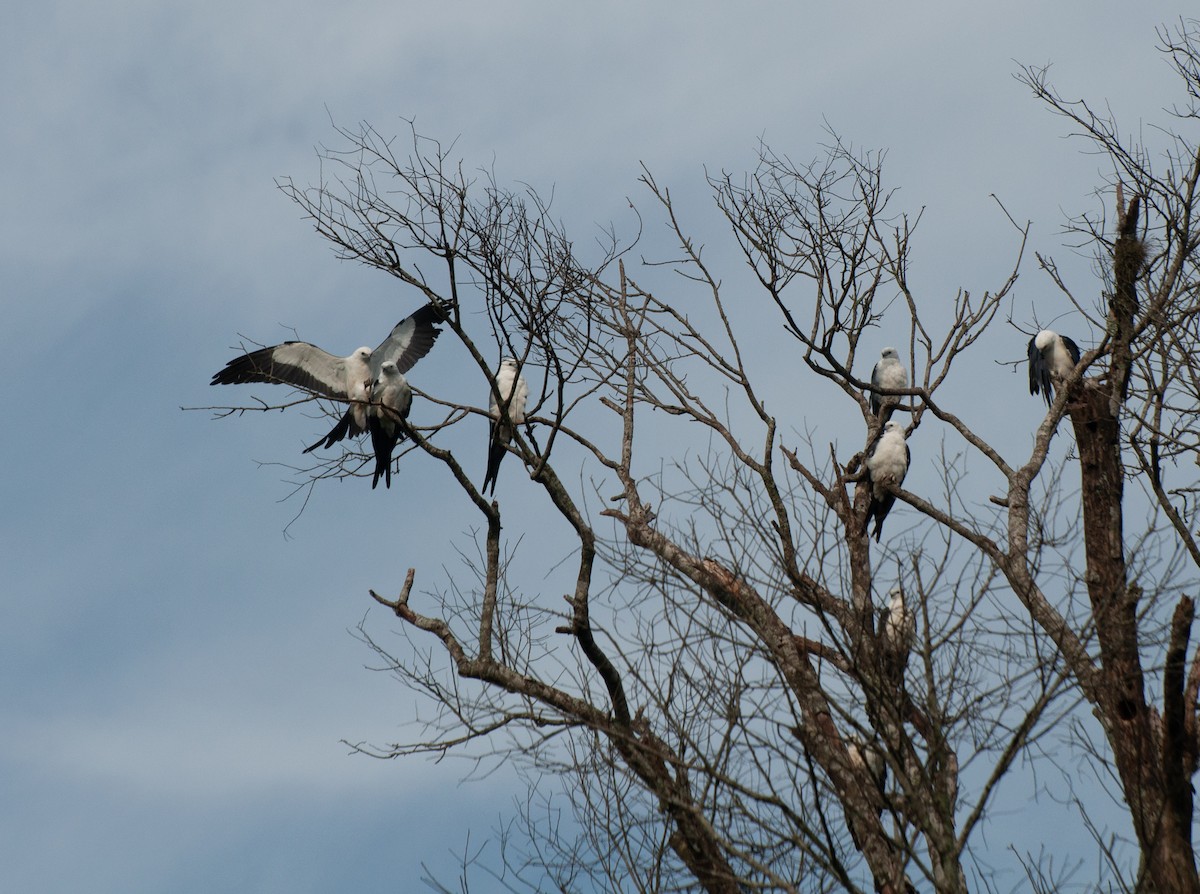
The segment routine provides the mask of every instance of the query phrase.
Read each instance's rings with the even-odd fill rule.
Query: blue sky
[[[638,196],[639,161],[711,223],[703,171],[750,167],[758,138],[799,160],[818,154],[827,123],[857,145],[888,149],[887,174],[908,209],[926,208],[914,268],[931,296],[999,286],[1012,261],[1011,231],[989,196],[998,195],[1015,218],[1035,221],[1031,248],[1058,253],[1062,214],[1097,207],[1091,193],[1105,172],[1012,77],[1017,62],[1049,63],[1062,93],[1106,100],[1131,129],[1176,97],[1153,30],[1183,9],[1168,3],[859,4],[721,3],[174,3],[117,1],[103,4],[45,2],[7,9],[0,41],[0,180],[8,212],[0,219],[6,424],[0,481],[0,865],[12,891],[171,892],[393,891],[415,889],[419,865],[484,837],[520,787],[505,773],[462,785],[463,762],[377,761],[350,755],[340,740],[386,742],[413,735],[416,699],[385,675],[366,670],[373,657],[350,633],[364,617],[383,636],[395,626],[370,606],[368,587],[394,592],[417,557],[433,572],[456,563],[449,544],[476,520],[438,497],[446,483],[414,472],[387,493],[358,480],[321,485],[301,518],[284,468],[323,427],[298,412],[217,421],[179,408],[216,402],[208,381],[243,335],[271,344],[298,333],[340,354],[376,340],[416,304],[390,277],[337,259],[274,184],[277,177],[317,181],[316,145],[337,142],[330,122],[403,134],[409,117],[423,134],[451,142],[469,167],[493,166],[501,182],[554,191],[557,214],[577,233],[611,220],[628,227],[627,196]],[[435,350],[418,369],[424,380],[467,394],[480,383],[457,380],[454,352]],[[1029,265],[1018,291],[1018,317],[1048,288]],[[1013,399],[1036,425],[1038,409],[1013,381]],[[506,475],[497,495],[512,498],[519,478]]]

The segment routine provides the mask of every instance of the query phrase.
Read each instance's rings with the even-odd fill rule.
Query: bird
[[[880,541],[883,523],[896,499],[890,488],[900,486],[905,478],[910,462],[910,451],[906,442],[902,425],[888,420],[867,449],[866,469],[870,495],[867,511],[860,533],[866,534],[871,518],[875,519],[874,539]]]
[[[392,455],[396,444],[407,437],[406,424],[412,401],[412,390],[394,360],[387,360],[382,363],[379,378],[374,381],[367,420],[367,425],[376,459],[376,464],[371,489],[375,489],[381,476],[385,478],[385,487],[390,488]]]
[[[867,771],[881,795],[886,792],[887,766],[883,754],[876,748],[868,745],[857,735],[849,734],[845,740],[851,766]]]
[[[892,396],[886,397],[880,394],[877,389],[903,389],[908,387],[908,375],[906,369],[899,359],[897,350],[892,347],[887,347],[882,350],[880,359],[874,366],[871,377],[870,411],[874,415],[879,417],[884,407],[885,400],[888,405],[882,421],[886,422],[894,409],[896,398]]]
[[[512,439],[515,427],[524,422],[528,393],[528,387],[524,377],[520,375],[518,362],[509,356],[502,360],[495,377],[495,387],[489,398],[489,447],[486,472],[482,490],[486,492],[490,487],[493,494],[500,464]],[[507,420],[502,412],[502,404],[507,413]]]
[[[1028,348],[1030,394],[1035,395],[1041,392],[1048,407],[1052,402],[1052,388],[1057,389],[1057,380],[1065,379],[1072,373],[1079,362],[1081,353],[1079,348],[1074,341],[1051,330],[1045,329],[1040,331],[1029,341]]]
[[[887,765],[883,755],[878,749],[865,743],[858,735],[850,734],[844,740],[851,769],[867,775],[874,784],[880,796],[880,800],[876,811],[876,816],[881,816],[886,795],[887,775]],[[848,825],[852,840],[856,848],[861,850],[863,846],[863,839],[852,820]]]
[[[915,640],[915,616],[907,608],[902,587],[896,586],[889,593],[889,603],[880,612],[880,631],[882,651],[886,669],[894,680],[902,681]]]
[[[308,342],[292,341],[247,353],[230,361],[211,378],[210,385],[260,382],[286,384],[320,395],[349,402],[349,406],[339,421],[329,433],[303,451],[307,454],[321,446],[328,448],[348,436],[356,436],[367,429],[372,383],[379,378],[384,362],[393,361],[399,374],[406,372],[430,351],[441,331],[435,324],[444,320],[443,312],[430,302],[398,323],[380,345],[372,351],[368,346],[360,347],[347,357],[337,357]]]

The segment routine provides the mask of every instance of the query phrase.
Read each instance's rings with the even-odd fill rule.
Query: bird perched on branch
[[[879,543],[883,523],[896,499],[890,488],[901,487],[910,463],[910,452],[901,425],[893,421],[887,421],[867,449],[867,457],[865,463],[870,494],[869,502],[860,533],[866,535],[871,519],[875,518],[874,539]]]
[[[1029,371],[1029,386],[1031,395],[1042,393],[1048,407],[1052,402],[1052,389],[1057,390],[1059,382],[1067,378],[1074,370],[1080,359],[1080,350],[1074,341],[1047,329],[1038,332],[1030,341],[1028,347]]]
[[[486,493],[490,489],[493,494],[500,464],[512,439],[516,426],[524,422],[528,393],[528,387],[524,377],[520,375],[518,362],[512,358],[504,358],[495,376],[496,388],[489,396],[489,447],[486,472],[482,490]]]
[[[871,379],[870,410],[873,415],[880,416],[886,407],[886,412],[882,417],[883,422],[888,421],[894,409],[897,397],[881,395],[877,389],[902,389],[908,387],[908,372],[900,360],[896,348],[886,346],[881,353],[881,358],[873,368]]]
[[[264,382],[291,385],[297,389],[350,403],[343,416],[330,432],[303,452],[310,452],[321,446],[328,448],[348,436],[355,436],[367,430],[372,384],[380,375],[384,362],[392,361],[400,374],[406,372],[430,351],[441,331],[435,324],[444,319],[441,311],[432,304],[427,304],[397,324],[383,342],[373,350],[365,345],[346,357],[338,357],[306,342],[292,341],[254,351],[235,358],[213,376],[210,385]]]
[[[372,394],[367,423],[376,460],[376,465],[372,482],[372,490],[376,487],[381,476],[385,477],[385,487],[390,488],[392,454],[397,443],[408,437],[406,423],[412,403],[412,391],[405,378],[399,371],[395,361],[387,360],[382,364],[379,378],[373,383]]]
[[[845,745],[851,768],[867,775],[874,784],[880,796],[880,803],[876,811],[877,815],[882,815],[883,800],[886,796],[887,766],[884,756],[877,748],[864,742],[859,736],[852,734],[845,737]],[[856,848],[861,850],[863,845],[862,836],[852,820],[848,825],[852,840]]]
[[[915,617],[907,607],[902,586],[896,586],[889,593],[889,603],[880,612],[880,631],[882,650],[882,655],[886,670],[894,682],[902,681],[915,640]]]

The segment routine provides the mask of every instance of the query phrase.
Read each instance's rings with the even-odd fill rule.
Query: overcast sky
[[[554,192],[557,215],[580,234],[611,220],[626,228],[641,163],[709,221],[704,170],[746,170],[760,138],[797,160],[818,155],[829,125],[857,146],[888,149],[887,176],[909,211],[926,207],[915,263],[927,294],[948,302],[958,288],[997,288],[1012,261],[1012,232],[991,196],[1033,227],[1032,249],[1060,253],[1062,215],[1098,207],[1090,194],[1107,172],[1012,77],[1018,63],[1049,64],[1061,92],[1107,102],[1129,131],[1156,120],[1176,94],[1153,29],[1192,8],[1170,3],[568,3],[54,2],[9,5],[0,34],[0,176],[7,213],[1,217],[5,435],[0,441],[0,872],[5,890],[57,892],[377,892],[415,890],[422,859],[448,867],[444,854],[484,838],[520,787],[504,774],[460,785],[467,765],[353,757],[340,740],[386,742],[414,735],[415,699],[386,675],[366,670],[373,657],[350,633],[366,615],[383,636],[395,627],[369,603],[367,588],[395,592],[409,564],[453,565],[448,542],[477,519],[437,500],[444,487],[428,465],[373,493],[363,480],[321,485],[300,519],[284,468],[323,425],[298,413],[221,420],[179,408],[214,403],[208,381],[243,335],[271,344],[291,333],[341,353],[376,342],[417,300],[385,275],[338,260],[274,183],[279,176],[317,182],[316,145],[337,143],[331,122],[403,134],[409,118],[423,134],[451,142],[468,167],[492,166],[501,182]],[[436,350],[418,367],[423,387],[484,387],[455,379],[457,354]],[[1048,285],[1028,266],[1015,309],[1024,320]],[[1012,414],[1034,427],[1040,408],[1012,378]],[[497,495],[511,499],[520,477],[506,467]]]

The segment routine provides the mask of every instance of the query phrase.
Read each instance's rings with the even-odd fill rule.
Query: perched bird
[[[489,406],[490,423],[489,428],[489,448],[486,474],[482,489],[485,493],[490,487],[493,494],[500,464],[512,439],[515,427],[524,422],[528,393],[528,387],[524,377],[519,374],[517,361],[512,358],[504,358],[496,375],[496,390],[490,395]]]
[[[388,336],[374,351],[364,345],[347,357],[337,357],[312,344],[293,341],[247,353],[228,362],[224,368],[213,375],[210,385],[262,382],[288,384],[300,389],[350,403],[344,415],[329,433],[304,451],[310,452],[321,446],[329,447],[348,436],[356,436],[367,429],[368,406],[372,383],[379,378],[384,362],[393,361],[399,373],[406,372],[429,352],[441,331],[435,324],[443,319],[442,313],[432,304],[427,304],[397,324]]]
[[[905,478],[910,462],[910,452],[906,442],[902,425],[893,421],[888,421],[868,447],[865,463],[870,494],[869,502],[860,533],[865,534],[873,517],[875,521],[874,538],[879,543],[883,522],[895,502],[895,497],[888,487],[899,487]]]
[[[876,747],[867,746],[859,736],[851,734],[846,737],[846,746],[851,766],[866,770],[881,795],[885,793],[887,776],[887,766],[883,755]]]
[[[894,680],[902,680],[915,640],[916,625],[913,613],[907,608],[902,587],[896,586],[889,593],[889,604],[880,611],[880,634],[882,642],[882,652],[886,669]]]
[[[859,736],[852,734],[845,737],[845,745],[851,769],[867,775],[874,784],[880,795],[880,803],[876,815],[882,815],[883,800],[886,795],[887,765],[883,755],[877,748],[867,745]],[[862,837],[852,821],[848,825],[852,840],[856,848],[861,850],[863,845]]]
[[[884,397],[877,389],[900,389],[907,388],[909,383],[907,370],[899,359],[897,350],[892,347],[885,347],[881,353],[881,358],[873,368],[871,379],[870,409],[873,415],[880,416],[886,400],[888,405],[886,415],[882,418],[885,423],[890,417],[897,399],[893,396]]]
[[[407,438],[406,424],[412,401],[412,391],[405,378],[399,371],[395,361],[387,360],[382,364],[379,377],[373,384],[367,423],[376,460],[372,489],[376,487],[381,476],[385,478],[385,486],[390,488],[392,454],[397,443]]]
[[[1080,359],[1081,354],[1080,350],[1074,341],[1047,329],[1039,331],[1029,342],[1028,349],[1030,395],[1036,395],[1040,391],[1043,395],[1048,407],[1052,402],[1052,386],[1056,390],[1058,386],[1056,380],[1065,379],[1073,372]]]

